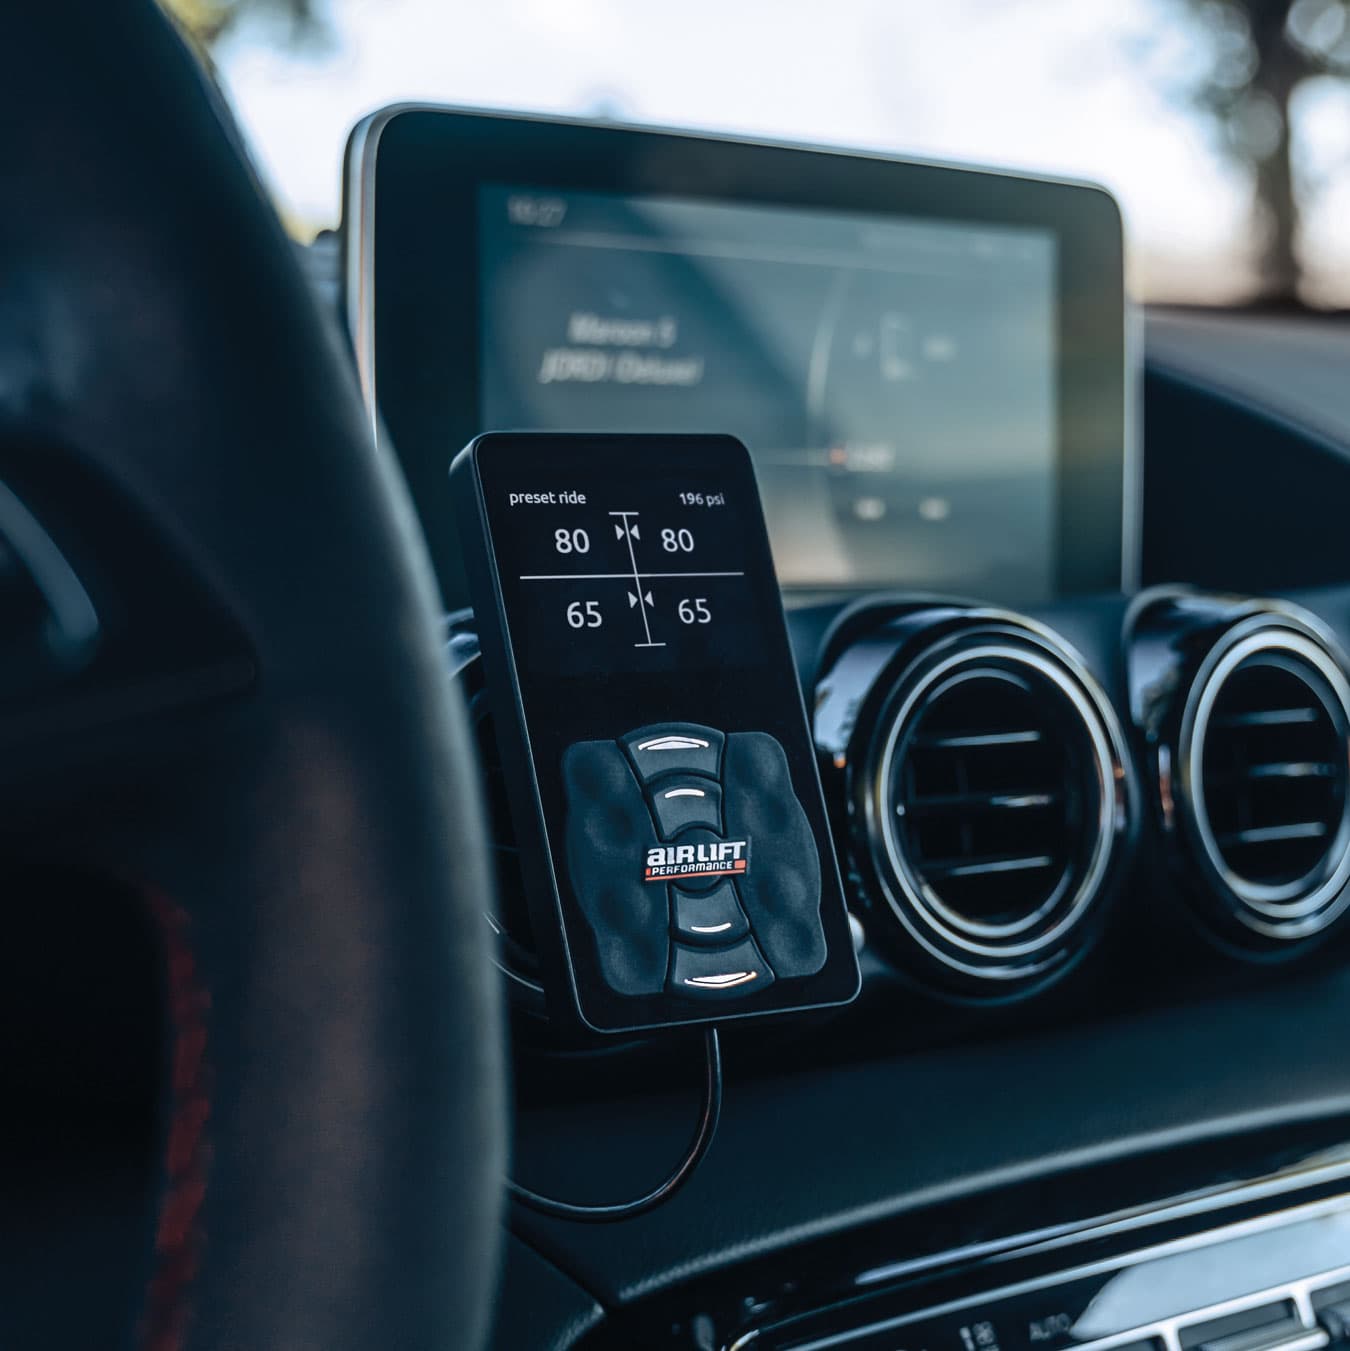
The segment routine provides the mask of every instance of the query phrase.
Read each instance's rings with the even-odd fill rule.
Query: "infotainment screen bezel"
[[[423,106],[396,106],[369,116],[352,131],[344,164],[343,253],[344,302],[363,391],[378,435],[399,457],[425,531],[448,610],[467,603],[455,521],[444,491],[445,468],[456,449],[486,429],[479,425],[478,189],[485,184],[839,211],[909,219],[1036,228],[1054,233],[1057,259],[1056,385],[1058,442],[1056,591],[1058,596],[1135,589],[1138,578],[1138,459],[1134,445],[1135,359],[1123,283],[1123,233],[1119,207],[1107,191],[1093,185],[850,152],[567,119]]]

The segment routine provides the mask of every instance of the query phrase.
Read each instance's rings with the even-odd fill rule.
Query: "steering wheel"
[[[160,936],[168,1043],[158,1216],[146,1244],[146,1290],[111,1344],[169,1348],[481,1348],[486,1336],[496,1262],[505,1138],[501,1014],[481,906],[491,882],[470,739],[444,673],[431,568],[401,480],[372,444],[346,352],[317,305],[210,84],[151,0],[11,4],[0,18],[0,555],[0,784],[6,804],[22,796],[23,833],[44,838],[72,865],[134,885]],[[80,1271],[63,1276],[70,1300],[80,1300]],[[27,610],[10,606],[11,582],[23,589]]]

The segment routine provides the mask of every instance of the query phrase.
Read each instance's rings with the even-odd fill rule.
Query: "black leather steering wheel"
[[[6,802],[26,774],[25,833],[42,832],[72,864],[134,883],[160,930],[170,1024],[162,1183],[147,1294],[118,1344],[168,1348],[429,1348],[477,1351],[486,1336],[495,1266],[505,1137],[498,993],[481,910],[490,883],[469,735],[443,673],[434,582],[401,480],[373,448],[346,353],[318,308],[209,84],[151,0],[47,1],[6,6],[0,31],[0,470],[21,447],[47,487],[24,506],[66,552],[103,628],[85,656],[51,666],[0,702]],[[61,519],[92,522],[87,531],[56,528]],[[169,562],[146,570],[146,549]]]

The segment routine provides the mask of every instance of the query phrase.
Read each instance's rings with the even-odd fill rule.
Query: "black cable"
[[[654,1190],[633,1201],[609,1204],[575,1204],[544,1196],[507,1179],[508,1194],[522,1205],[552,1217],[588,1222],[607,1222],[629,1219],[645,1213],[667,1200],[687,1181],[706,1154],[715,1134],[720,1117],[723,1092],[720,1045],[716,1028],[706,1030],[706,1073],[699,1123],[690,1147],[674,1172]]]

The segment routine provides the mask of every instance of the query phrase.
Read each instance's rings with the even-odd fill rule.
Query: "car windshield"
[[[487,5],[438,0],[166,0],[214,66],[290,227],[302,239],[337,223],[341,153],[347,131],[360,116],[392,101],[419,101],[558,113],[880,150],[903,155],[998,166],[1101,182],[1118,197],[1127,222],[1131,292],[1143,301],[1340,308],[1350,303],[1350,0],[942,0],[780,0],[775,4],[690,0],[662,7],[607,0],[495,0]]]

